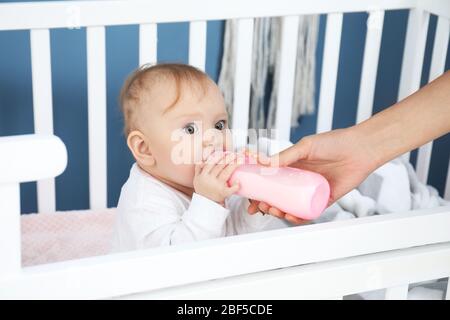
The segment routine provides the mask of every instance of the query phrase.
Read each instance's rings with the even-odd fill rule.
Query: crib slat
[[[72,1],[68,3],[64,1],[28,1],[31,3],[0,3],[0,30],[30,29],[34,27],[43,28],[66,28],[68,23],[82,27],[101,25],[126,25],[152,22],[157,23],[194,21],[201,20],[224,20],[254,17],[267,17],[342,12],[359,12],[366,11],[372,7],[379,7],[388,10],[408,9],[418,4],[437,13],[449,16],[448,5],[445,0],[428,0],[424,1],[410,0],[371,0],[357,1],[347,0],[339,1],[319,0],[311,2],[286,0],[269,1],[251,0],[244,2],[237,0],[220,1],[202,0],[189,1],[181,0],[167,0],[156,5],[151,1],[128,1],[105,0],[101,1]],[[16,13],[21,11],[21,18],[17,19]]]
[[[341,13],[331,13],[333,14],[328,14],[326,26],[325,40],[323,58],[319,103],[317,126],[317,133],[328,131],[332,129],[333,113],[337,78],[340,46],[342,28],[343,14]]]
[[[150,24],[141,24],[139,27],[139,63],[142,67],[143,64],[151,63],[152,64],[157,62],[157,25],[152,23]]]
[[[107,156],[106,145],[107,141],[106,132],[106,77],[105,54],[105,29],[102,25],[97,27],[87,27],[87,51],[88,83],[88,119],[89,141],[89,181],[90,209],[101,209],[107,207]]]
[[[449,42],[450,28],[450,21],[442,17],[438,17],[438,18],[432,55],[432,57],[430,69],[429,82],[433,81],[443,73],[445,69],[445,65]]]
[[[427,143],[419,148],[417,158],[416,170],[419,181],[420,181],[425,184],[427,183],[430,164],[433,143],[432,141],[428,143]]]
[[[402,100],[420,88],[420,83],[425,49],[429,20],[429,13],[416,8],[410,10],[409,15],[402,64],[400,82],[399,86],[398,101]],[[402,156],[407,160],[409,160],[410,153],[408,152]]]
[[[233,110],[239,110],[233,112],[232,123],[231,129],[233,129],[233,138],[236,148],[244,147],[247,143],[247,139],[249,112],[250,90],[252,56],[253,32],[254,22],[252,18],[247,19],[239,19],[237,22],[237,37],[236,60],[236,66],[234,84]]]
[[[445,69],[445,62],[447,54],[450,27],[450,23],[446,18],[439,17],[438,19],[435,36],[430,71],[429,78],[429,82],[431,82],[443,73]],[[422,183],[426,183],[428,178],[429,169],[432,150],[433,142],[429,142],[419,148],[416,168],[418,177]]]
[[[48,29],[36,29],[30,31],[31,58],[32,68],[33,107],[35,133],[53,134],[52,89],[51,74],[50,34]],[[56,204],[55,193],[55,181],[54,178],[37,181],[37,196],[38,212],[51,212],[55,211]]]
[[[20,217],[20,189],[18,183],[0,185],[0,210],[1,214],[0,233],[0,278],[9,273],[16,273],[20,271],[21,265],[21,250]]]
[[[53,134],[52,92],[51,73],[50,35],[49,29],[30,30],[31,57],[32,67],[33,95],[34,119],[34,124],[36,133]]]
[[[388,288],[386,289],[385,298],[387,300],[406,300],[408,295],[408,285],[402,285],[400,286]]]
[[[194,66],[202,70],[205,70],[206,56],[206,45],[207,25],[207,21],[194,21],[190,22],[189,45],[189,64]]]
[[[357,114],[356,122],[359,123],[365,120],[371,116],[373,107],[373,103],[377,72],[380,47],[381,45],[382,34],[384,18],[384,11],[374,11],[369,13],[369,16],[367,20],[367,32],[365,44],[363,63],[360,86],[359,95]]]
[[[280,61],[279,86],[277,98],[276,119],[275,127],[276,129],[276,139],[287,141],[290,141],[291,119],[295,79],[297,49],[299,22],[299,16],[282,17],[281,54]]]
[[[424,53],[428,28],[429,16],[430,14],[420,9],[411,9],[409,13],[408,24],[406,35],[402,64],[400,83],[399,88],[398,99],[400,101],[420,88],[420,80],[423,62]]]

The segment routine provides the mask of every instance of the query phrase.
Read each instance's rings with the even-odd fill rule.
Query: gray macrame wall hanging
[[[249,128],[265,128],[269,129],[274,128],[275,120],[276,101],[279,81],[277,77],[280,60],[281,18],[259,18],[255,20],[253,46]],[[301,16],[299,20],[298,41],[293,103],[291,125],[296,126],[299,116],[313,113],[315,108],[314,96],[315,92],[315,56],[319,23],[319,16],[315,15]],[[232,117],[234,71],[236,63],[235,57],[237,34],[237,25],[235,20],[228,20],[225,25],[224,46],[221,70],[218,83],[223,93],[231,121]],[[266,85],[270,76],[272,81],[272,90],[266,90]],[[265,109],[265,102],[270,97],[267,114]]]

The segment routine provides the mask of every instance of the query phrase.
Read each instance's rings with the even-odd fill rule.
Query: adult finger
[[[298,142],[292,146],[274,155],[269,158],[270,166],[287,166],[299,160],[304,159],[308,156],[311,144],[310,139],[311,138],[305,137]]]
[[[259,211],[258,208],[259,201],[251,199],[249,199],[250,204],[248,208],[247,207],[247,212],[250,214],[254,214]]]
[[[284,213],[278,209],[274,207],[270,207],[268,211],[268,213],[278,218],[283,219],[285,218],[285,213]]]
[[[285,214],[285,219],[293,224],[298,225],[302,224],[306,224],[310,221],[302,219],[295,216],[289,214]]]
[[[261,213],[269,214],[269,211],[268,213],[270,206],[268,204],[262,201],[258,204],[259,211],[263,212]]]

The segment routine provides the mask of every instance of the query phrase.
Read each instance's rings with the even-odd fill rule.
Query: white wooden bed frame
[[[35,135],[0,137],[0,298],[79,299],[123,298],[293,299],[308,298],[340,299],[345,295],[386,288],[385,299],[406,299],[410,283],[450,277],[450,207],[444,207],[304,226],[211,240],[183,245],[108,255],[23,268],[21,264],[19,182],[37,181],[38,212],[55,212],[55,192],[54,177],[64,171],[67,161],[67,152],[61,140],[53,135],[51,70],[49,28],[87,27],[90,209],[101,209],[107,207],[105,26],[140,24],[140,63],[156,61],[157,23],[190,21],[189,63],[205,69],[206,20],[238,19],[239,29],[234,99],[235,103],[232,128],[248,128],[251,48],[254,17],[283,16],[281,81],[278,98],[277,125],[281,139],[289,139],[295,56],[298,16],[306,14],[328,14],[327,18],[318,117],[318,132],[331,130],[343,12],[369,12],[358,105],[357,122],[371,116],[384,14],[385,10],[410,9],[399,91],[400,100],[419,88],[430,13],[438,16],[429,81],[443,73],[449,36],[450,0],[343,0],[339,1],[241,0],[212,1],[208,0],[166,0],[162,1],[96,1],[9,3],[0,4],[0,30],[30,30]],[[432,147],[430,143],[420,148],[417,169],[420,179],[426,182]],[[450,195],[449,173],[445,192],[447,200]]]

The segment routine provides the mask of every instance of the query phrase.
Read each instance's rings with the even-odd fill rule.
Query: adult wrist
[[[360,156],[365,159],[362,159],[372,172],[373,171],[388,161],[389,161],[386,157],[386,146],[384,145],[387,140],[382,137],[384,133],[377,130],[370,128],[367,124],[361,123],[345,129],[346,133],[349,137],[350,141],[357,147],[357,151]]]

